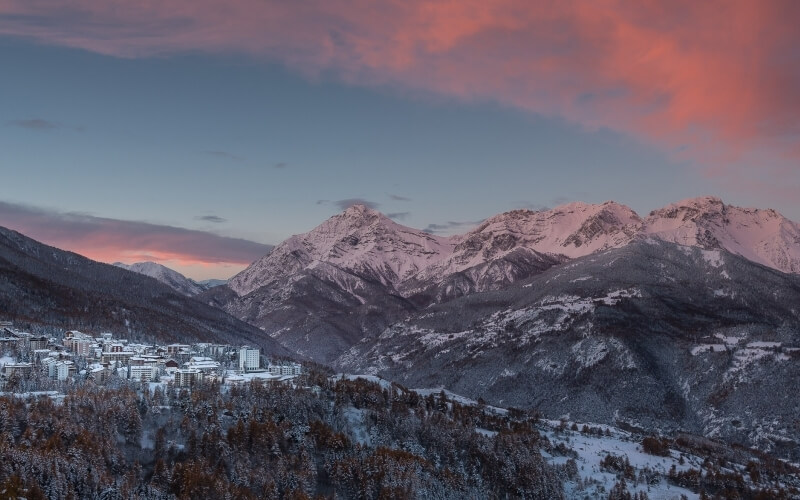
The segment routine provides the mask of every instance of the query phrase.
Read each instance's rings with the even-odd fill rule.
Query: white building
[[[46,370],[49,378],[56,378],[57,374],[57,370],[56,363],[58,363],[58,360],[52,357],[47,357],[41,360],[41,364]]]
[[[49,356],[41,361],[42,366],[47,370],[48,377],[54,379],[61,381],[67,380],[71,374],[76,373],[76,368],[73,361],[65,360],[59,360]]]
[[[298,363],[288,362],[284,362],[279,364],[270,364],[268,370],[271,375],[300,375],[302,370],[302,366]]]
[[[193,370],[198,370],[202,372],[207,373],[214,371],[218,371],[220,368],[219,362],[215,361],[209,357],[205,357],[195,356],[191,357],[189,362],[185,363],[186,369]]]
[[[174,374],[175,386],[180,387],[190,387],[196,383],[202,380],[203,376],[202,372],[198,370],[188,369],[177,369]]]
[[[33,367],[32,363],[18,362],[20,363],[10,363],[2,365],[2,374],[10,378],[14,373],[27,374],[31,372]]]
[[[55,378],[60,381],[64,381],[68,379],[71,373],[76,371],[73,361],[59,361],[55,363]]]
[[[260,350],[257,348],[251,348],[248,346],[244,346],[240,348],[239,355],[239,368],[241,371],[248,372],[258,370],[260,367]]]
[[[157,379],[159,372],[158,368],[156,366],[148,365],[141,365],[133,366],[133,365],[129,367],[129,378],[133,380],[151,381]]]

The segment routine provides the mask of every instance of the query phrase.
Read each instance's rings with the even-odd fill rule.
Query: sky
[[[155,260],[196,279],[230,277],[290,235],[305,232],[351,204],[364,202],[403,224],[443,234],[462,232],[491,215],[517,208],[541,209],[573,201],[626,203],[641,215],[677,200],[711,193],[734,205],[776,209],[795,221],[800,217],[800,1],[625,1],[561,2],[522,0],[401,1],[137,0],[0,0],[0,225],[103,262]]]

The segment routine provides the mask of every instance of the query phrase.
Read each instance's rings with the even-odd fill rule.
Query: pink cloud
[[[271,246],[247,240],[220,236],[213,233],[151,223],[104,218],[81,214],[66,214],[20,205],[0,202],[0,225],[17,231],[31,238],[62,249],[73,251],[98,261],[111,263],[118,261],[129,263],[144,261],[168,262],[179,266],[210,267],[226,267],[249,264],[269,252]]]
[[[293,2],[254,0],[93,1],[75,0],[66,7],[54,0],[0,0],[0,34],[31,38],[41,42],[69,46],[122,57],[145,57],[195,51],[215,53],[238,52],[280,61],[310,76],[332,71],[345,82],[371,86],[392,86],[472,100],[491,101],[545,115],[558,116],[589,127],[608,127],[671,151],[681,148],[681,155],[704,165],[708,176],[733,175],[743,168],[773,175],[788,172],[797,183],[800,128],[800,34],[796,27],[800,4],[791,0],[626,1],[618,0],[576,1],[470,0],[434,2],[415,0],[381,2],[329,0],[322,2]]]

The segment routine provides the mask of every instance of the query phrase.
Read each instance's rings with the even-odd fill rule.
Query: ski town
[[[37,335],[17,330],[11,322],[0,321],[0,391],[21,392],[54,389],[60,384],[78,381],[86,381],[103,385],[114,379],[155,383],[171,383],[178,388],[190,388],[199,383],[214,381],[229,385],[243,383],[256,379],[266,382],[286,382],[301,374],[303,366],[293,361],[266,359],[256,347],[205,343],[160,345],[135,343],[123,338],[116,338],[113,333],[103,333],[98,336],[71,330],[55,336]]]

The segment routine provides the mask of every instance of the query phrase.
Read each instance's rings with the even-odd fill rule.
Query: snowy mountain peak
[[[719,198],[708,196],[680,201],[651,212],[645,221],[645,232],[649,235],[671,242],[710,249],[723,249],[758,263],[789,273],[800,273],[800,226],[771,209],[744,208],[724,204]]]
[[[364,204],[353,204],[344,210],[342,213],[333,217],[341,216],[348,217],[362,217],[366,216],[373,217],[385,217],[382,213],[376,210],[371,208]]]
[[[386,286],[394,293],[407,296],[436,285],[459,273],[471,282],[470,291],[506,284],[553,263],[627,245],[639,236],[648,236],[676,243],[710,249],[724,249],[759,263],[787,272],[800,273],[800,228],[773,210],[747,209],[726,205],[718,197],[704,196],[679,201],[652,212],[644,221],[631,208],[613,201],[597,204],[575,202],[540,211],[514,210],[491,217],[464,235],[440,237],[398,224],[381,213],[364,205],[354,205],[327,220],[307,233],[293,236],[230,281],[229,285],[240,297],[268,284],[287,283],[299,273],[313,273],[322,279],[336,281],[330,273],[342,273]]]
[[[128,265],[120,262],[117,262],[112,265],[134,272],[151,277],[169,286],[181,294],[188,296],[195,296],[207,288],[186,277],[180,273],[158,263],[148,261]]]
[[[572,258],[584,255],[607,248],[616,247],[626,243],[641,229],[642,221],[634,211],[628,207],[614,202],[608,202],[601,204],[590,204],[582,202],[573,202],[550,210],[538,211],[517,210],[493,217],[464,237],[463,247],[474,243],[475,237],[507,235],[503,239],[518,239],[521,245],[540,253],[555,255],[561,255]]]
[[[271,252],[231,279],[228,285],[241,296],[275,280],[283,280],[297,272],[314,270],[323,262],[334,267],[325,266],[319,270],[337,269],[371,281],[376,281],[388,286],[394,286],[436,261],[440,260],[450,254],[454,245],[452,239],[433,235],[398,224],[379,212],[363,205],[353,205],[341,213],[333,216],[307,233],[293,236],[279,245]]]
[[[478,227],[462,236],[454,237],[457,243],[452,254],[446,259],[421,272],[417,281],[432,283],[447,281],[448,276],[467,276],[472,285],[467,286],[462,279],[458,287],[459,293],[495,289],[505,286],[567,259],[583,256],[595,252],[624,245],[631,241],[641,229],[642,221],[629,207],[612,202],[596,205],[576,201],[547,211],[516,210],[500,214],[488,219]]]
[[[330,218],[328,222],[334,221],[338,224],[346,224],[354,227],[365,226],[371,226],[391,220],[380,212],[365,205],[361,204],[352,205],[342,212]]]
[[[720,198],[711,196],[704,196],[702,197],[690,198],[679,201],[653,211],[649,215],[650,218],[663,218],[687,220],[702,217],[708,218],[717,215],[725,214],[726,206]]]

